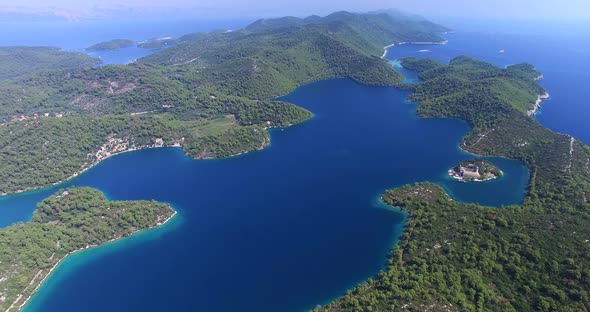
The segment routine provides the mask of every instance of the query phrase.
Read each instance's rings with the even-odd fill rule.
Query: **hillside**
[[[242,30],[231,32],[211,34],[196,34],[179,39],[182,43],[165,51],[140,59],[140,64],[161,65],[183,65],[187,68],[198,68],[207,74],[196,75],[192,71],[190,79],[195,82],[210,82],[216,86],[221,85],[223,89],[237,95],[253,98],[271,98],[287,93],[300,84],[331,77],[348,77],[363,83],[373,85],[392,85],[401,82],[401,76],[392,70],[389,65],[378,58],[382,53],[383,47],[395,42],[410,41],[444,41],[433,33],[444,28],[435,24],[426,27],[423,22],[406,19],[398,20],[387,14],[357,14],[345,12],[338,12],[324,17],[313,16],[302,19],[291,17],[256,21]],[[264,85],[272,85],[273,89],[265,89]]]
[[[449,31],[450,29],[441,25],[436,24],[418,16],[405,14],[398,11],[390,10],[384,10],[365,14],[356,14],[343,11],[333,13],[324,17],[315,15],[304,18],[288,17],[273,19],[262,19],[255,22],[245,28],[245,30],[253,32],[268,31],[289,27],[300,27],[314,24],[319,25],[323,24],[342,23],[347,25],[363,36],[371,37],[368,43],[369,46],[374,45],[378,48],[394,43],[412,41],[443,41],[443,39],[435,34]]]
[[[114,138],[128,144],[118,148],[114,153],[134,148],[174,145],[181,145],[187,154],[197,158],[225,157],[263,148],[270,142],[266,127],[284,127],[309,119],[312,113],[293,105],[272,100],[291,91],[301,84],[333,77],[348,77],[368,85],[398,85],[402,77],[380,56],[384,45],[400,40],[421,40],[434,35],[426,31],[439,29],[424,27],[422,21],[399,21],[387,14],[358,14],[339,12],[323,18],[311,18],[301,27],[259,27],[232,32],[216,32],[186,35],[175,41],[176,45],[129,65],[88,68],[57,69],[31,73],[0,84],[0,131],[5,139],[0,148],[2,152],[1,193],[10,193],[53,184],[62,181],[101,160],[95,155]]]

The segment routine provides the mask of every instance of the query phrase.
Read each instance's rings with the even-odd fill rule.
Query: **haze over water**
[[[458,200],[492,205],[517,204],[522,200],[528,174],[526,169],[516,161],[491,158],[507,175],[498,181],[474,184],[461,183],[448,179],[445,172],[458,161],[473,158],[457,149],[460,139],[470,130],[464,122],[448,119],[420,119],[415,116],[415,104],[405,101],[409,93],[391,88],[366,87],[345,79],[318,82],[301,87],[283,99],[310,109],[315,115],[314,119],[291,128],[272,130],[272,145],[266,150],[223,160],[201,161],[189,159],[178,149],[148,150],[123,154],[112,158],[64,185],[41,191],[0,198],[0,226],[30,219],[35,203],[64,186],[95,186],[113,200],[150,199],[169,202],[180,212],[170,225],[70,257],[57,269],[27,306],[25,311],[148,311],[171,310],[235,311],[242,310],[275,311],[301,311],[329,301],[379,271],[384,265],[390,250],[402,230],[405,214],[384,207],[377,198],[384,189],[415,182],[430,181],[441,184]],[[575,84],[559,84],[547,71],[554,65],[527,59],[527,51],[514,48],[521,44],[505,36],[498,37],[506,52],[497,59],[498,45],[474,44],[475,34],[459,32],[449,35],[450,45],[426,47],[406,46],[392,48],[387,57],[393,59],[413,55],[434,57],[446,61],[456,55],[467,54],[503,65],[528,60],[546,75],[543,84],[555,98],[548,102],[539,118],[544,124],[553,122],[571,133],[585,133],[574,119],[550,119],[550,106],[565,105],[557,96],[577,90]],[[417,52],[428,48],[432,52]]]

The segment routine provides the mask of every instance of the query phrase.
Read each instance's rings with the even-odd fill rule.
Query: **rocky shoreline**
[[[548,92],[546,92],[543,94],[538,96],[537,100],[536,101],[532,110],[527,111],[527,113],[530,117],[531,116],[535,115],[540,108],[543,100],[551,98]]]

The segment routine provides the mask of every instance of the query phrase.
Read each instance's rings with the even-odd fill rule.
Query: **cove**
[[[522,201],[528,175],[526,168],[516,161],[491,158],[507,175],[497,181],[469,184],[453,181],[447,177],[447,170],[460,160],[474,158],[458,149],[459,141],[470,130],[466,122],[450,119],[420,119],[415,116],[416,105],[407,101],[408,92],[390,88],[363,86],[346,79],[334,79],[302,86],[282,99],[305,107],[316,114],[312,120],[290,128],[272,130],[272,145],[265,150],[227,159],[200,161],[187,158],[179,148],[152,149],[127,153],[111,158],[63,185],[39,191],[0,198],[0,225],[5,226],[17,221],[29,221],[35,203],[61,188],[73,185],[94,187],[104,191],[111,200],[154,199],[171,203],[179,214],[171,225],[77,254],[63,262],[26,306],[24,311],[252,311],[301,311],[326,303],[375,274],[384,267],[391,248],[403,229],[406,215],[392,209],[385,209],[377,198],[385,189],[419,181],[431,181],[443,185],[457,200],[495,206],[516,204]]]

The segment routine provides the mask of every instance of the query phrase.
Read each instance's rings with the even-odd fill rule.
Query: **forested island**
[[[96,246],[128,236],[140,231],[162,225],[172,218],[176,213],[169,205],[150,201],[108,201],[101,192],[90,188],[72,188],[65,190],[61,190],[38,204],[31,222],[17,224],[0,229],[0,301],[0,311],[19,311],[54,268],[66,257],[74,252]]]
[[[585,311],[590,309],[590,262],[588,258],[590,244],[590,148],[572,137],[550,131],[528,116],[527,111],[534,106],[538,95],[546,92],[535,81],[539,75],[530,64],[514,65],[504,69],[466,57],[458,57],[445,64],[432,60],[407,59],[402,61],[404,67],[417,71],[422,82],[408,87],[414,90],[411,100],[420,102],[417,112],[421,117],[451,117],[466,120],[473,128],[460,145],[464,150],[482,155],[507,157],[524,161],[531,173],[527,194],[522,205],[500,208],[458,203],[450,199],[440,187],[429,183],[421,183],[386,191],[382,196],[383,202],[401,209],[409,215],[406,229],[390,258],[386,270],[352,290],[343,297],[317,310],[324,311],[385,311],[396,310],[419,311]]]
[[[502,171],[491,163],[485,160],[477,159],[473,159],[460,162],[449,171],[449,176],[460,181],[467,182],[478,182],[491,180],[502,176],[503,175]]]
[[[86,48],[87,51],[94,51],[115,50],[135,46],[137,42],[127,39],[115,39],[107,41],[98,43]]]
[[[127,65],[115,65],[93,68],[82,66],[66,69],[55,67],[30,73],[0,83],[0,158],[0,194],[8,194],[51,185],[68,179],[110,155],[139,148],[167,146],[181,146],[188,155],[197,158],[220,158],[258,150],[268,145],[269,137],[266,127],[286,127],[311,118],[311,112],[291,104],[272,100],[305,83],[333,77],[348,77],[361,83],[383,86],[401,84],[402,76],[380,57],[383,47],[393,42],[412,41],[443,41],[433,33],[446,30],[445,27],[414,17],[384,13],[364,14],[338,12],[324,17],[314,16],[303,19],[295,18],[260,20],[239,31],[188,34],[177,39],[174,46]]]

